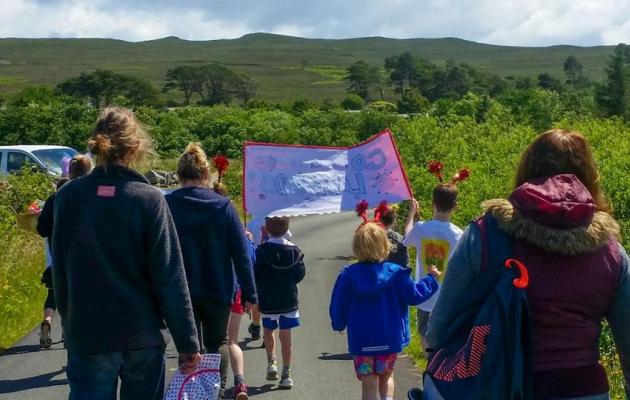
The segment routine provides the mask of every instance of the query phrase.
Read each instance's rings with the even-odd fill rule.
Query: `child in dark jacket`
[[[358,378],[362,383],[363,399],[392,399],[394,394],[393,369],[398,354],[409,341],[408,307],[426,301],[437,291],[439,271],[434,267],[425,278],[416,284],[411,277],[411,270],[402,266],[384,261],[389,256],[390,246],[386,230],[380,222],[371,221],[363,224],[355,232],[353,242],[353,251],[358,262],[345,268],[338,277],[333,290],[330,307],[330,314],[333,330],[343,332],[347,327],[349,351],[354,357],[355,371]]]
[[[265,219],[265,226],[270,238],[256,249],[256,261],[254,269],[259,298],[259,308],[262,315],[262,323],[264,330],[264,341],[268,359],[267,374],[267,380],[278,380],[278,372],[275,357],[275,344],[274,331],[279,327],[283,366],[279,387],[283,389],[291,389],[293,385],[290,370],[292,348],[291,341],[291,329],[300,325],[298,307],[298,292],[297,285],[305,276],[305,266],[303,260],[303,254],[299,248],[285,237],[289,227],[289,219],[285,217],[274,217]]]

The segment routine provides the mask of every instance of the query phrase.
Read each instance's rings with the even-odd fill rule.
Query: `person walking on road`
[[[229,361],[227,333],[231,307],[235,294],[235,280],[238,280],[241,290],[241,299],[246,310],[257,304],[257,296],[245,232],[236,210],[230,200],[209,188],[208,180],[210,168],[206,154],[198,144],[190,143],[178,163],[177,172],[182,188],[165,196],[173,216],[179,237],[184,259],[184,263],[196,322],[202,333],[202,340],[206,352],[221,354],[221,389],[219,398],[223,398],[226,385]]]
[[[561,130],[552,130],[539,135],[523,153],[516,175],[515,187],[508,199],[496,199],[484,203],[488,216],[495,219],[499,229],[511,238],[513,256],[527,266],[530,281],[526,289],[532,327],[532,378],[535,399],[566,399],[597,400],[609,398],[609,384],[606,371],[600,362],[599,342],[604,318],[609,322],[627,386],[630,376],[630,259],[620,243],[620,227],[610,213],[611,208],[602,191],[599,173],[588,142],[580,133]],[[441,292],[430,318],[427,340],[432,349],[452,322],[448,317],[458,304],[461,293],[475,289],[476,278],[481,273],[483,247],[499,238],[483,234],[472,225],[464,233],[450,260]]]
[[[182,373],[194,371],[201,357],[182,257],[178,242],[175,226],[163,195],[129,165],[140,158],[149,145],[148,139],[131,111],[117,108],[107,108],[102,111],[89,142],[90,149],[98,164],[89,176],[67,183],[57,194],[55,200],[53,238],[53,277],[58,309],[62,319],[68,356],[67,373],[71,400],[115,400],[120,378],[120,398],[124,400],[145,399],[162,399],[164,391],[166,338],[162,335],[165,321],[180,356]]]
[[[428,300],[437,291],[440,272],[434,267],[429,270],[427,276],[415,284],[411,276],[411,269],[385,261],[390,253],[390,244],[385,227],[379,221],[369,221],[364,217],[365,223],[358,227],[353,237],[353,252],[358,262],[344,268],[338,276],[333,289],[329,311],[332,329],[341,333],[347,329],[348,348],[354,359],[356,377],[362,382],[362,400],[392,400],[394,395],[393,369],[399,352],[409,343],[408,307]]]

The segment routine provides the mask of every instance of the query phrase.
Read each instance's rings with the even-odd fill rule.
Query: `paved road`
[[[265,381],[266,358],[264,349],[259,348],[261,342],[243,342],[246,365],[245,375],[250,389],[250,396],[254,399],[298,399],[303,400],[318,399],[355,399],[360,397],[360,385],[354,375],[352,361],[347,353],[346,338],[330,330],[328,308],[331,289],[337,274],[351,253],[351,236],[359,220],[354,214],[343,214],[300,218],[293,220],[291,229],[294,234],[294,240],[303,250],[306,256],[307,275],[300,288],[302,326],[295,330],[293,336],[294,358],[292,364],[294,387],[291,391],[279,391],[274,383]],[[67,398],[68,388],[64,367],[66,359],[66,353],[59,341],[59,328],[55,325],[53,338],[56,342],[50,350],[39,350],[37,331],[32,332],[13,348],[0,357],[0,398],[6,400],[31,399],[42,400]],[[406,357],[400,357],[396,369],[397,399],[404,399],[407,388],[417,383],[420,378]],[[176,369],[176,354],[171,345],[167,354],[169,375]],[[246,327],[248,320],[246,316],[241,328],[243,338],[247,338]],[[231,375],[227,383],[232,382]]]

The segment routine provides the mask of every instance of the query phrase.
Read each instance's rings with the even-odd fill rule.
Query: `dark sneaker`
[[[248,400],[247,386],[243,383],[242,382],[238,384],[237,384],[234,389],[234,399],[237,400]]]
[[[252,323],[251,322],[248,328],[248,332],[250,333],[252,340],[259,340],[261,336],[261,329],[260,325],[255,325]]]
[[[40,345],[44,348],[48,349],[52,346],[51,331],[51,326],[49,322],[45,320],[41,323],[40,332]]]

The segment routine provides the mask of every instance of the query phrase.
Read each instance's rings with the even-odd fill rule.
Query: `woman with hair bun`
[[[229,199],[209,187],[209,179],[210,166],[206,154],[198,144],[190,143],[178,163],[177,172],[182,188],[177,190],[166,196],[178,233],[196,322],[202,333],[202,341],[207,352],[221,354],[220,372],[222,384],[219,398],[223,398],[227,378],[229,354],[227,336],[231,307],[235,294],[236,279],[240,285],[242,303],[247,309],[258,303],[247,239],[237,211]],[[235,374],[235,399],[247,399],[247,391],[242,374]]]
[[[160,191],[152,187],[142,175],[130,168],[130,164],[141,158],[151,143],[130,110],[109,107],[102,111],[88,145],[98,164],[89,176],[69,182],[57,195],[54,214],[53,246],[53,277],[59,312],[63,321],[68,360],[67,373],[70,385],[70,399],[110,400],[115,397],[120,378],[120,399],[162,399],[164,390],[166,338],[162,334],[165,320],[180,355],[181,371],[187,373],[194,371],[200,359],[197,336],[181,253],[174,224],[164,197]]]

